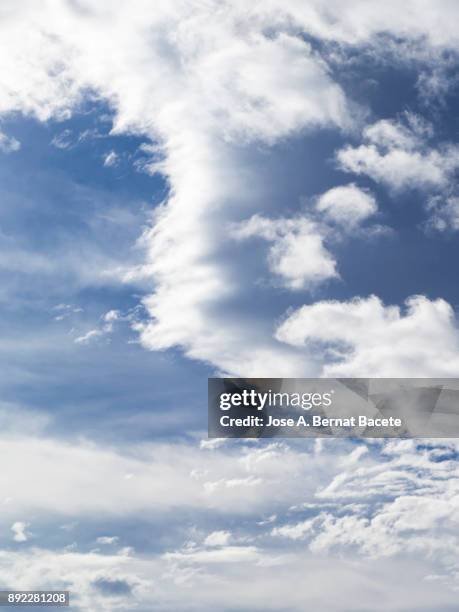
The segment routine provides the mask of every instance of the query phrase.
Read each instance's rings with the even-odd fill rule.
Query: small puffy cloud
[[[410,188],[425,189],[441,189],[447,187],[454,173],[459,167],[459,146],[447,143],[435,148],[430,146],[427,141],[430,134],[428,125],[415,115],[409,115],[405,125],[399,121],[381,120],[366,128],[363,133],[363,144],[357,147],[347,146],[337,152],[337,161],[342,170],[360,175],[367,175],[377,182],[380,182],[397,191]]]
[[[363,221],[377,212],[377,205],[374,196],[352,183],[348,185],[336,187],[329,190],[320,196],[316,203],[316,209],[320,212],[327,218],[345,227],[354,228]]]
[[[459,366],[459,334],[454,312],[450,305],[442,299],[430,300],[423,296],[415,296],[407,299],[404,311],[397,306],[385,306],[377,296],[358,298],[346,302],[324,301],[304,306],[293,312],[278,328],[276,336],[279,340],[295,346],[314,345],[317,352],[317,343],[323,347],[323,357],[328,361],[323,370],[324,374],[331,377],[354,376],[412,377],[456,376]]]
[[[391,120],[383,119],[365,128],[363,133],[364,137],[368,142],[388,150],[395,148],[399,148],[409,150],[416,148],[420,143],[418,134],[402,124]]]
[[[268,264],[272,273],[278,275],[286,287],[297,290],[307,288],[328,279],[337,277],[336,263],[334,259],[324,246],[324,238],[317,224],[303,216],[293,219],[279,219],[273,220],[255,214],[248,221],[238,224],[233,233],[234,237],[241,240],[253,237],[260,237],[272,243],[268,255]]]
[[[103,165],[106,167],[113,167],[119,164],[119,158],[118,154],[114,151],[110,151],[109,153],[104,156],[104,161]]]
[[[121,315],[119,310],[110,310],[103,316],[103,320],[106,322],[113,322],[119,320]]]
[[[228,545],[231,536],[230,532],[226,531],[214,531],[207,536],[204,541],[204,546],[209,547],[219,547]]]
[[[17,521],[11,527],[11,531],[14,533],[13,537],[14,541],[19,542],[26,542],[28,539],[30,534],[26,530],[28,526],[28,523]]]

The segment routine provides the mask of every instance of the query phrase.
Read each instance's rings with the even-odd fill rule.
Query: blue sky
[[[457,25],[456,3],[408,1],[402,13],[397,2],[331,1],[247,3],[141,2],[46,1],[42,6],[26,1],[5,3],[0,10],[0,155],[1,459],[0,567],[3,587],[70,589],[75,610],[305,610],[454,610],[457,596],[457,445],[455,441],[207,441],[207,377],[222,374],[237,376],[457,376],[459,365],[458,294],[455,266],[459,252]]]

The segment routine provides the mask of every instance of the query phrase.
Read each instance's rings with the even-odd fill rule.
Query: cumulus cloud
[[[337,160],[341,169],[360,175],[367,175],[377,182],[380,182],[397,191],[413,188],[422,189],[443,189],[448,187],[454,173],[459,167],[459,146],[447,142],[437,147],[430,146],[420,135],[420,128],[412,121],[409,127],[397,121],[381,120],[367,127],[363,133],[364,144],[355,147],[347,146],[337,152]]]
[[[319,212],[323,213],[325,217],[343,226],[351,229],[357,226],[363,221],[377,212],[377,205],[374,196],[352,183],[348,185],[336,187],[329,190],[320,196],[316,203],[316,208]]]
[[[457,541],[448,534],[454,533],[456,520],[455,511],[457,500],[456,482],[457,466],[454,458],[458,448],[454,441],[420,444],[413,440],[398,441],[394,439],[382,448],[382,460],[374,464],[368,463],[355,472],[345,472],[335,477],[330,484],[317,493],[322,500],[332,500],[340,504],[351,501],[363,503],[362,512],[340,517],[333,513],[324,513],[321,518],[322,524],[311,539],[312,550],[322,551],[356,545],[364,555],[375,557],[393,556],[403,551],[417,554],[428,551],[447,566],[450,552],[457,547]],[[433,537],[433,530],[444,533],[440,538]]]
[[[284,287],[295,290],[312,288],[327,280],[339,277],[336,260],[325,243],[351,237],[351,230],[357,230],[362,223],[377,212],[377,202],[372,194],[352,183],[348,185],[335,187],[315,198],[314,209],[296,217],[271,219],[257,214],[246,220],[231,225],[231,236],[240,241],[252,238],[262,238],[273,245],[269,248],[267,260],[270,271],[279,278]],[[389,229],[376,225],[366,228],[366,232],[378,233]],[[360,237],[360,233],[356,232],[352,235]]]
[[[459,333],[453,309],[443,299],[431,300],[423,296],[414,296],[408,299],[403,310],[397,306],[386,306],[375,295],[367,298],[356,298],[348,302],[324,301],[304,306],[290,314],[277,330],[277,339],[295,346],[306,346],[310,342],[321,345],[323,349],[323,359],[328,360],[323,369],[324,375],[333,377],[346,376],[374,376],[376,372],[383,377],[410,377],[455,376],[459,366]]]
[[[268,241],[273,243],[269,251],[268,260],[269,266],[272,272],[280,277],[286,287],[293,289],[303,289],[337,276],[336,263],[331,255],[324,246],[322,233],[317,225],[306,218],[299,217],[295,219],[281,219],[273,220],[256,215],[235,227],[233,234],[235,238],[244,239],[252,237],[261,237]]]
[[[204,546],[213,547],[226,546],[229,542],[231,535],[228,531],[215,531],[206,536],[204,542]]]
[[[13,537],[14,541],[19,542],[24,542],[28,541],[29,535],[26,530],[28,526],[28,524],[20,521],[16,521],[11,527],[11,531],[14,533]]]

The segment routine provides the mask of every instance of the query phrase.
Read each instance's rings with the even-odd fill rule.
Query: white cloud
[[[298,523],[285,525],[281,527],[276,527],[272,529],[271,535],[278,536],[294,540],[299,540],[310,534],[315,522],[315,519],[308,519]]]
[[[114,324],[122,319],[129,320],[132,313],[128,313],[124,318],[119,310],[114,310],[114,309],[105,313],[101,318],[103,322],[101,327],[90,330],[84,334],[77,336],[74,340],[75,343],[84,345],[89,344],[95,340],[111,334],[114,330]],[[57,318],[63,319],[65,315],[61,315]]]
[[[226,531],[215,531],[206,536],[203,545],[209,547],[216,547],[227,546],[231,537],[230,532]]]
[[[28,524],[20,521],[16,521],[11,527],[11,531],[14,533],[13,537],[14,541],[19,542],[24,542],[28,541],[29,535],[26,530],[28,526]]]
[[[398,148],[410,151],[423,145],[423,135],[431,135],[432,127],[422,121],[419,116],[406,112],[405,116],[408,126],[400,122],[386,119],[380,120],[373,124],[366,127],[363,132],[363,136],[368,142],[387,150]]]
[[[407,126],[395,121],[381,120],[365,129],[363,134],[364,144],[356,147],[347,146],[337,152],[337,160],[341,169],[357,174],[367,175],[377,182],[381,182],[394,190],[414,188],[423,189],[442,189],[448,187],[454,173],[459,167],[459,146],[447,143],[433,149],[419,134],[422,124],[411,121],[411,125]]]
[[[111,323],[120,319],[121,315],[120,311],[115,309],[112,309],[104,314],[103,319],[106,323]]]
[[[454,48],[459,47],[459,39],[452,22],[459,17],[459,9],[453,0],[441,0],[434,4],[426,2],[421,4],[416,0],[406,0],[403,11],[398,10],[399,6],[396,0],[389,0],[383,4],[371,6],[364,0],[351,0],[344,4],[338,0],[330,0],[325,4],[323,0],[314,0],[306,7],[300,2],[290,2],[288,6],[305,29],[321,38],[353,44],[366,43],[378,34],[388,34],[398,38],[416,41],[420,39],[424,46],[431,47],[443,46]],[[384,51],[384,39],[380,45]],[[273,1],[272,6],[277,5]]]
[[[306,346],[311,342],[317,351],[317,342],[323,346],[325,364],[323,370],[324,375],[332,377],[346,376],[427,377],[438,376],[455,377],[459,367],[459,332],[453,310],[448,303],[440,299],[432,301],[422,296],[415,296],[407,299],[405,311],[396,306],[385,306],[375,295],[367,298],[357,298],[348,302],[324,301],[304,306],[290,314],[277,330],[277,339],[295,346]]]
[[[299,217],[295,219],[282,219],[272,220],[256,215],[248,220],[237,225],[233,231],[234,238],[245,239],[252,237],[261,237],[274,244],[269,250],[268,261],[270,269],[273,273],[281,277],[285,286],[291,289],[303,289],[337,276],[336,264],[333,258],[323,245],[323,238],[317,224],[304,217]]]
[[[336,187],[329,190],[320,196],[316,203],[317,210],[322,213],[328,218],[342,225],[351,229],[357,226],[364,220],[373,215],[377,212],[377,205],[374,196],[352,183],[348,185]]]
[[[382,182],[395,189],[441,187],[447,186],[453,172],[459,167],[459,149],[454,146],[449,146],[441,150],[432,150],[426,153],[413,152],[400,149],[392,149],[384,154],[373,145],[362,145],[356,148],[348,147],[338,151],[337,158],[342,169],[357,174],[366,174],[378,182]]]
[[[428,440],[423,448],[419,448],[415,440],[393,440],[382,448],[382,456],[378,462],[361,464],[359,470],[345,472],[335,477],[332,482],[317,494],[321,500],[334,500],[340,507],[345,501],[365,502],[364,516],[353,515],[339,516],[328,513],[322,514],[323,522],[311,539],[311,550],[323,552],[327,550],[357,546],[362,554],[372,557],[392,556],[401,553],[417,555],[429,554],[451,570],[451,552],[457,549],[459,543],[453,534],[456,530],[457,516],[457,467],[454,456],[457,451],[456,441],[432,443]],[[452,569],[448,582],[457,570]],[[443,460],[437,461],[442,454]]]
[[[82,335],[75,338],[74,342],[78,344],[88,344],[95,339],[104,335],[104,331],[97,329],[94,329],[90,330],[86,333]]]

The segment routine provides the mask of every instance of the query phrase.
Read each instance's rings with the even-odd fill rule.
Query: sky
[[[435,612],[457,609],[459,479],[456,440],[207,440],[207,377],[219,375],[269,377],[456,377],[459,370],[458,287],[455,263],[459,255],[458,120],[459,6],[454,0],[408,0],[404,3],[330,0],[180,1],[3,0],[0,9],[0,457],[0,587],[20,589],[69,589],[72,611],[299,611],[364,612],[381,610]]]

